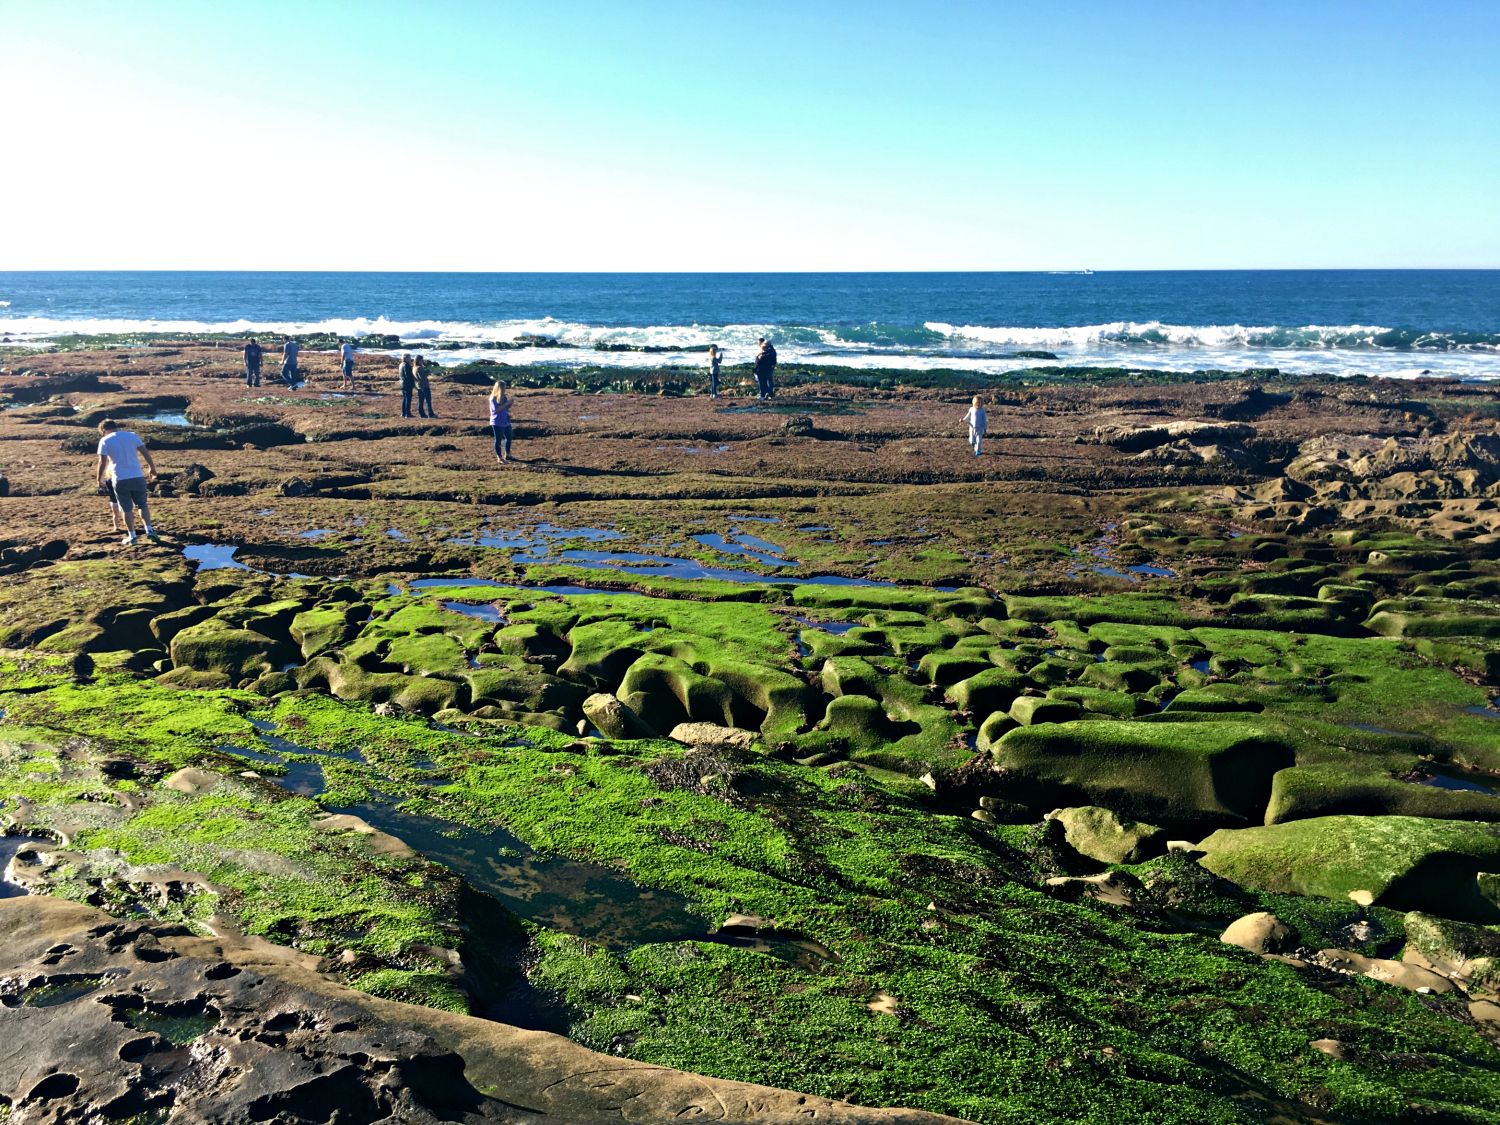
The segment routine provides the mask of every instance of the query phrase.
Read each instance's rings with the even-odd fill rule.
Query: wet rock
[[[215,478],[216,474],[205,466],[197,463],[191,463],[179,472],[165,479],[175,491],[195,496],[200,494],[201,486],[206,482]]]
[[[278,488],[279,495],[295,497],[307,494],[310,490],[309,484],[297,476],[292,476],[283,480]]]
[[[1133,820],[1100,806],[1082,806],[1052,810],[1044,819],[1058,821],[1063,825],[1067,843],[1082,855],[1105,864],[1134,864],[1165,852],[1166,835],[1160,828]]]
[[[583,700],[582,709],[585,716],[604,736],[614,739],[632,739],[655,738],[660,736],[639,717],[633,709],[610,693],[596,693]]]
[[[1280,952],[1286,939],[1292,935],[1292,930],[1271,912],[1255,912],[1241,917],[1229,925],[1221,935],[1220,940],[1227,944],[1237,946],[1253,953],[1263,954]]]

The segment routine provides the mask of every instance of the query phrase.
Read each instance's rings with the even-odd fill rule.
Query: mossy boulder
[[[1307,765],[1282,770],[1275,775],[1264,821],[1269,824],[1334,815],[1392,815],[1491,822],[1500,821],[1500,798],[1472,791],[1453,790],[1390,777],[1371,767],[1362,768],[1357,760],[1345,765]]]
[[[294,662],[300,654],[288,641],[278,640],[249,628],[237,628],[221,618],[215,617],[177,632],[171,639],[170,652],[174,668],[223,673],[233,680],[258,676],[269,671],[279,671],[285,664]]]
[[[880,687],[887,676],[866,660],[851,656],[830,658],[824,663],[820,676],[820,682],[824,691],[831,696],[862,695],[879,699],[881,694]]]
[[[742,706],[740,716],[736,715],[736,694],[721,681],[700,674],[684,660],[657,653],[645,653],[627,669],[616,694],[623,699],[640,693],[646,702],[637,709],[643,721],[658,731],[669,731],[682,722],[706,722],[728,727],[738,725],[736,718],[752,719]]]
[[[1057,821],[1064,827],[1066,842],[1083,856],[1104,864],[1135,864],[1165,853],[1167,834],[1158,827],[1137,821],[1100,806],[1082,806],[1053,810],[1044,819]]]
[[[1127,719],[1132,718],[1152,710],[1152,704],[1143,699],[1126,693],[1085,686],[1065,686],[1050,689],[1047,693],[1049,698],[1071,701],[1078,704],[1087,712]]]
[[[851,695],[838,698],[830,702],[824,717],[818,725],[818,729],[847,740],[850,749],[855,751],[875,749],[892,741],[896,735],[882,704],[865,696]]]
[[[369,607],[362,603],[333,602],[300,612],[294,616],[289,627],[289,634],[294,643],[299,644],[304,659],[309,659],[341,644],[358,633],[358,622],[368,615]]]
[[[1197,712],[1210,713],[1259,712],[1264,709],[1264,704],[1254,700],[1235,699],[1213,688],[1187,688],[1171,699],[1164,710],[1171,712]]]
[[[1183,832],[1223,825],[1261,823],[1276,771],[1293,765],[1294,748],[1262,725],[1230,721],[1164,723],[1083,721],[1022,727],[1005,735],[990,751],[996,763],[1012,771],[1012,798],[1034,807],[1100,805],[1132,818]]]
[[[997,710],[989,715],[980,726],[976,741],[976,748],[981,751],[988,751],[1008,732],[1017,728],[1020,724],[1004,710]]]
[[[988,667],[949,686],[945,693],[946,698],[960,708],[977,716],[1008,710],[1011,704],[1030,682],[1024,674],[998,667]]]
[[[918,673],[932,683],[947,687],[992,667],[987,656],[972,651],[949,651],[930,653],[923,657],[918,666]]]
[[[1143,693],[1161,682],[1161,676],[1149,666],[1116,662],[1101,662],[1085,667],[1079,677],[1081,682],[1094,684],[1110,690],[1128,693]]]
[[[1009,709],[1009,716],[1023,726],[1064,723],[1076,720],[1081,716],[1081,708],[1076,702],[1054,699],[1043,696],[1021,696],[1014,700]]]
[[[1483,924],[1500,923],[1500,905],[1482,892],[1478,874],[1500,869],[1500,825],[1467,823],[1402,816],[1364,816],[1338,815],[1243,829],[1220,829],[1197,845],[1204,854],[1200,861],[1206,869],[1253,889],[1353,901],[1404,911],[1420,911],[1446,918]]]

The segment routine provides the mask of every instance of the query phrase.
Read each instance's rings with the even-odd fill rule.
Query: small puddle
[[[194,423],[189,420],[183,410],[162,409],[146,414],[124,415],[118,418],[122,421],[139,421],[178,427],[193,427]]]
[[[814,628],[835,635],[844,635],[854,628],[861,627],[859,622],[822,622],[814,621],[801,617],[793,617],[794,620],[807,627]]]
[[[1474,705],[1464,708],[1468,713],[1488,718],[1500,719],[1500,710],[1492,706],[1482,705]]]
[[[397,529],[392,528],[386,530],[386,535],[401,542],[410,542],[410,538],[403,532]]]
[[[1431,771],[1429,776],[1417,779],[1417,783],[1450,791],[1461,792],[1475,792],[1491,796],[1500,796],[1500,792],[1472,781],[1456,773],[1445,772],[1436,767],[1428,766],[1426,768]]]
[[[441,604],[446,609],[488,622],[501,623],[504,619],[498,608],[490,604],[474,604],[452,601],[446,601]]]
[[[200,544],[186,547],[183,551],[183,557],[189,561],[198,563],[198,571],[228,568],[251,571],[254,569],[234,560],[234,555],[239,548],[233,545]]]
[[[764,552],[768,550],[783,550],[783,548],[752,536],[740,536],[738,541],[711,533],[692,535],[693,540],[703,545],[726,554],[741,555],[755,559],[769,566],[788,566],[788,560]],[[761,550],[753,549],[761,546]]]
[[[461,874],[475,887],[490,894],[515,913],[528,920],[614,948],[677,940],[703,932],[703,917],[688,912],[688,900],[678,893],[638,886],[615,869],[554,856],[539,855],[502,827],[484,833],[462,828],[454,839],[455,825],[438,819],[399,812],[389,805],[369,803],[337,811],[360,816],[373,826],[396,836],[431,859]]]

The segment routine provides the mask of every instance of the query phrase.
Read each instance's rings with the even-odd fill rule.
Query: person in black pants
[[[422,361],[422,356],[414,356],[414,362],[418,412],[421,417],[435,418],[435,414],[432,404],[432,394],[427,371]]]
[[[763,337],[759,339],[760,349],[753,364],[758,386],[758,399],[769,399],[774,396],[774,372],[777,361],[777,354],[773,345]]]
[[[411,409],[413,392],[416,386],[416,380],[413,356],[407,355],[402,358],[399,369],[399,375],[402,398],[401,417],[406,418],[412,417]]]
[[[246,382],[247,387],[260,387],[260,375],[263,350],[256,340],[252,338],[245,346],[244,351]]]

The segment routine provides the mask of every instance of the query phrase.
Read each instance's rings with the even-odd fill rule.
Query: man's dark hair
[[[118,423],[111,419],[105,419],[98,424],[98,430],[101,432],[110,432],[118,430]]]

